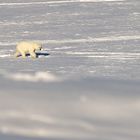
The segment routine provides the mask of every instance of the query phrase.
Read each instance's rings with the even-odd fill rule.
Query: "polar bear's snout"
[[[43,50],[42,45],[41,45],[39,49],[41,52]]]

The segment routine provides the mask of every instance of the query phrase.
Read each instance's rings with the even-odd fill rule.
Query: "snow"
[[[140,130],[139,122],[140,114],[140,67],[139,63],[140,57],[140,32],[139,28],[140,22],[140,1],[138,0],[54,0],[12,0],[0,0],[0,91],[0,139],[5,140],[41,140],[45,139],[52,140],[114,140],[140,140]],[[50,54],[45,56],[40,56],[36,60],[29,57],[23,59],[22,57],[14,58],[14,54],[17,42],[24,40],[29,40],[38,41],[43,44],[43,48]]]
[[[5,3],[1,3],[0,6],[12,6],[27,5],[38,5],[42,4],[40,5],[45,4],[56,4],[71,3],[75,3],[84,2],[82,3],[89,2],[109,2],[122,1],[126,1],[124,0],[58,0],[56,1],[49,1],[45,2],[47,1],[43,2],[45,1],[41,2],[19,2],[21,3],[14,2],[10,3],[10,2]]]

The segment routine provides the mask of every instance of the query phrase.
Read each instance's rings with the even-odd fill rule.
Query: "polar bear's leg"
[[[21,54],[17,49],[14,55],[16,57],[20,56]]]
[[[35,51],[29,51],[30,54],[32,58],[36,58],[37,57]]]
[[[20,51],[21,54],[24,59],[26,56],[25,52],[24,51]]]

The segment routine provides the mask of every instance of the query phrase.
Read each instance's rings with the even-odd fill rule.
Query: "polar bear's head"
[[[34,43],[34,49],[37,50],[42,50],[42,44],[38,43]]]

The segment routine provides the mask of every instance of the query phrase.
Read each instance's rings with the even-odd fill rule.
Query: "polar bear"
[[[29,41],[21,41],[23,42],[19,42],[16,47],[16,50],[15,57],[17,57],[21,55],[22,55],[23,59],[24,58],[26,57],[26,53],[27,54],[31,55],[32,58],[36,58],[37,57],[35,51],[38,50],[42,50],[42,45],[40,43]]]

